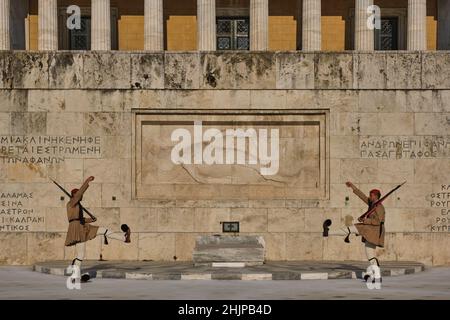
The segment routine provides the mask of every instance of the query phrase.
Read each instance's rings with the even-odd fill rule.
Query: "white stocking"
[[[358,232],[355,226],[353,225],[349,227],[343,226],[337,229],[332,229],[332,227],[330,227],[330,229],[328,233],[328,235],[335,236],[347,236],[349,232],[348,228],[350,229],[350,233],[355,235],[359,233]]]
[[[99,227],[98,232],[97,230],[97,235],[101,235],[102,236],[107,235],[105,236],[109,239],[113,239],[118,240],[124,242],[125,240],[125,233],[123,232],[113,232],[108,229],[104,227]]]
[[[72,265],[74,265],[78,267],[76,278],[80,278],[81,276],[80,271],[81,273],[81,265],[83,260],[85,256],[86,247],[86,243],[84,242],[80,242],[75,245],[76,253],[76,258],[73,260]]]
[[[366,256],[370,264],[368,268],[367,269],[367,273],[373,273],[374,278],[376,279],[380,279],[381,277],[381,272],[379,267],[379,263],[376,257],[376,246],[373,244],[366,241],[365,244],[365,248]]]

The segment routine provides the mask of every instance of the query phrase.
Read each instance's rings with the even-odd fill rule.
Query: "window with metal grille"
[[[91,18],[87,16],[82,16],[81,18],[80,29],[74,29],[69,31],[70,35],[69,36],[70,41],[69,42],[69,50],[90,50],[91,40]]]
[[[249,18],[245,17],[218,17],[217,20],[216,30],[217,34],[217,50],[249,50]]]
[[[398,44],[398,17],[383,17],[381,20],[381,29],[375,29],[375,50],[398,50],[399,45]]]

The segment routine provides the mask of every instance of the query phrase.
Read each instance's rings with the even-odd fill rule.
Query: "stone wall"
[[[82,202],[98,217],[98,224],[116,228],[127,222],[133,229],[133,242],[127,246],[112,240],[108,246],[102,246],[100,238],[88,243],[88,259],[116,259],[191,260],[196,235],[221,233],[220,221],[240,221],[241,233],[264,236],[268,260],[319,260],[364,259],[363,247],[358,237],[349,245],[334,236],[324,240],[321,235],[322,222],[327,216],[339,224],[348,213],[357,218],[366,207],[343,183],[349,179],[366,192],[375,186],[384,192],[406,180],[406,184],[386,201],[386,247],[378,251],[383,260],[416,260],[431,265],[449,264],[450,169],[450,52],[304,53],[300,52],[228,53],[169,52],[161,53],[117,52],[2,52],[0,56],[0,145],[2,157],[0,164],[0,264],[29,264],[36,261],[73,258],[75,250],[63,246],[67,226],[65,207],[67,199],[50,180],[55,179],[69,190],[80,185],[87,176],[96,176]],[[193,114],[212,114],[216,112],[225,115],[248,114],[270,114],[266,120],[286,121],[277,114],[309,113],[326,114],[325,136],[323,196],[301,194],[298,198],[285,191],[257,188],[251,193],[218,197],[213,194],[192,199],[149,192],[142,198],[136,197],[136,123],[140,115]],[[156,170],[166,170],[163,163]]]

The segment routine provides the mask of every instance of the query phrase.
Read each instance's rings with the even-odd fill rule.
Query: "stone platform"
[[[265,250],[263,237],[259,236],[227,236],[216,235],[212,236],[201,236],[197,237],[193,255],[193,261],[195,266],[213,266],[218,263],[221,264],[249,266],[263,265],[264,262]]]
[[[230,268],[203,266],[196,266],[191,262],[166,262],[144,261],[85,261],[82,272],[88,272],[92,278],[109,278],[145,280],[315,280],[338,279],[352,279],[361,278],[367,266],[366,262],[356,261],[278,261],[273,261],[257,266],[249,266],[242,268]],[[411,274],[423,271],[425,267],[422,263],[414,262],[382,262],[382,277]],[[33,269],[38,272],[56,275],[67,275],[65,269],[72,262],[68,261],[51,261],[34,264]]]

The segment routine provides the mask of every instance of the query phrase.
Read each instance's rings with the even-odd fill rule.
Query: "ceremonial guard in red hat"
[[[371,266],[380,266],[379,261],[376,256],[376,247],[384,247],[385,231],[384,225],[385,221],[385,209],[382,202],[385,198],[401,186],[400,185],[381,198],[381,192],[376,189],[371,190],[368,197],[360,190],[350,182],[346,182],[347,187],[351,188],[358,197],[368,205],[368,211],[358,218],[359,223],[353,224],[353,216],[345,216],[345,225],[338,229],[329,230],[333,222],[329,219],[325,220],[323,224],[323,236],[327,237],[330,235],[340,235],[345,236],[344,242],[350,243],[350,235],[354,234],[362,237],[362,240],[365,244],[365,250],[367,258]]]
[[[93,239],[99,235],[104,236],[105,244],[108,244],[107,238],[114,239],[128,243],[131,242],[130,236],[131,232],[130,228],[125,224],[121,225],[122,232],[111,232],[108,228],[91,225],[97,219],[81,205],[81,201],[85,192],[89,188],[89,183],[93,181],[94,177],[90,176],[79,189],[72,189],[70,196],[70,200],[66,206],[69,225],[65,242],[65,246],[76,246],[76,258],[72,261],[72,265],[78,266],[79,270],[81,269],[81,264],[85,256],[86,242]],[[91,218],[85,218],[82,212],[86,212]],[[68,194],[62,187],[55,182],[62,190]],[[86,275],[82,280],[88,280],[88,276]]]

